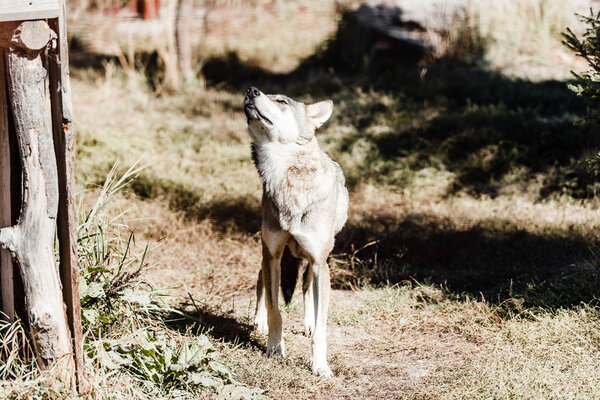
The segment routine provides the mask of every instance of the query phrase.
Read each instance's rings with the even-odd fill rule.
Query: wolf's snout
[[[255,87],[252,86],[252,87],[247,88],[245,93],[246,95],[249,99],[253,99],[259,96],[260,95],[260,91]]]

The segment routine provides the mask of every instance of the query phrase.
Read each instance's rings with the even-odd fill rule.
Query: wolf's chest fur
[[[264,194],[273,202],[277,209],[280,223],[284,229],[293,224],[295,219],[299,219],[313,206],[323,200],[324,193],[330,193],[329,187],[333,183],[332,175],[333,171],[329,157],[321,150],[315,140],[314,142],[306,145],[299,145],[294,143],[284,144],[276,142],[256,143],[252,144],[252,156],[259,173],[263,186]]]

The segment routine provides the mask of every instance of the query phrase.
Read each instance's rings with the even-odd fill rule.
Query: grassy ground
[[[180,342],[206,331],[221,360],[232,368],[239,382],[266,390],[267,397],[280,399],[373,398],[425,399],[496,398],[600,398],[598,308],[596,298],[600,282],[596,247],[600,217],[596,193],[598,185],[582,161],[600,149],[596,125],[585,119],[585,106],[559,81],[544,81],[550,69],[558,77],[565,71],[543,65],[534,81],[522,79],[536,74],[535,62],[520,69],[513,62],[506,73],[489,67],[494,56],[511,52],[499,38],[488,41],[488,57],[474,64],[441,59],[424,65],[414,58],[391,51],[373,52],[357,65],[339,63],[361,43],[341,41],[348,33],[331,8],[315,11],[324,22],[317,33],[301,29],[307,18],[291,19],[286,12],[258,13],[263,24],[248,30],[252,50],[275,40],[264,27],[269,21],[288,32],[299,23],[298,37],[284,37],[264,48],[265,57],[259,57],[231,37],[225,28],[208,32],[207,49],[223,40],[235,56],[207,58],[206,87],[190,86],[177,93],[154,94],[141,75],[106,63],[101,70],[75,67],[72,74],[77,137],[78,182],[100,185],[116,161],[121,173],[138,160],[149,164],[109,208],[136,234],[136,248],[150,243],[149,265],[144,278],[156,286],[171,286],[173,293],[194,295],[197,306],[187,310],[194,316],[169,327]],[[350,217],[330,259],[334,289],[329,326],[329,359],[336,378],[319,381],[309,373],[309,339],[302,334],[299,295],[284,312],[288,357],[284,360],[265,358],[266,338],[251,330],[255,281],[260,263],[260,183],[251,161],[245,118],[241,110],[243,87],[252,82],[269,91],[284,92],[306,101],[330,98],[336,103],[333,118],[319,134],[320,143],[345,168],[351,195]],[[99,394],[144,397],[144,391],[119,392],[122,382],[99,377]],[[540,16],[536,40],[558,44],[556,27]],[[300,49],[285,44],[304,39],[311,45]],[[508,14],[497,13],[497,18],[484,20],[486,29]],[[233,7],[218,12],[235,14],[242,11]],[[328,46],[314,48],[329,34]]]

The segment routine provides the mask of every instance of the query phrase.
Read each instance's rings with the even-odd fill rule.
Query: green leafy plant
[[[174,339],[166,337],[163,332],[140,331],[132,335],[120,339],[105,341],[91,351],[98,353],[92,357],[99,355],[100,363],[109,370],[116,371],[124,368],[136,378],[142,382],[150,382],[164,393],[177,389],[185,388],[189,391],[202,390],[208,390],[225,395],[229,398],[238,399],[254,399],[261,398],[262,391],[248,388],[234,379],[232,371],[226,366],[215,359],[216,350],[205,335],[199,335],[192,342],[177,343]]]
[[[83,320],[86,327],[104,328],[104,333],[115,321],[122,320],[125,313],[134,318],[161,308],[155,291],[142,280],[142,273],[146,266],[147,246],[139,253],[134,252],[135,237],[133,232],[121,234],[128,229],[119,222],[121,215],[111,219],[103,212],[108,204],[120,190],[133,180],[144,167],[139,167],[136,163],[118,179],[116,175],[116,164],[110,171],[93,208],[88,212],[78,228],[79,234],[80,271],[81,275],[80,292]]]

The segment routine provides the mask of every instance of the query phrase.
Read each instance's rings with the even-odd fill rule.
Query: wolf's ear
[[[312,123],[318,128],[324,124],[330,117],[332,113],[333,109],[333,100],[326,100],[317,103],[311,104],[306,106],[306,110],[307,116]]]

